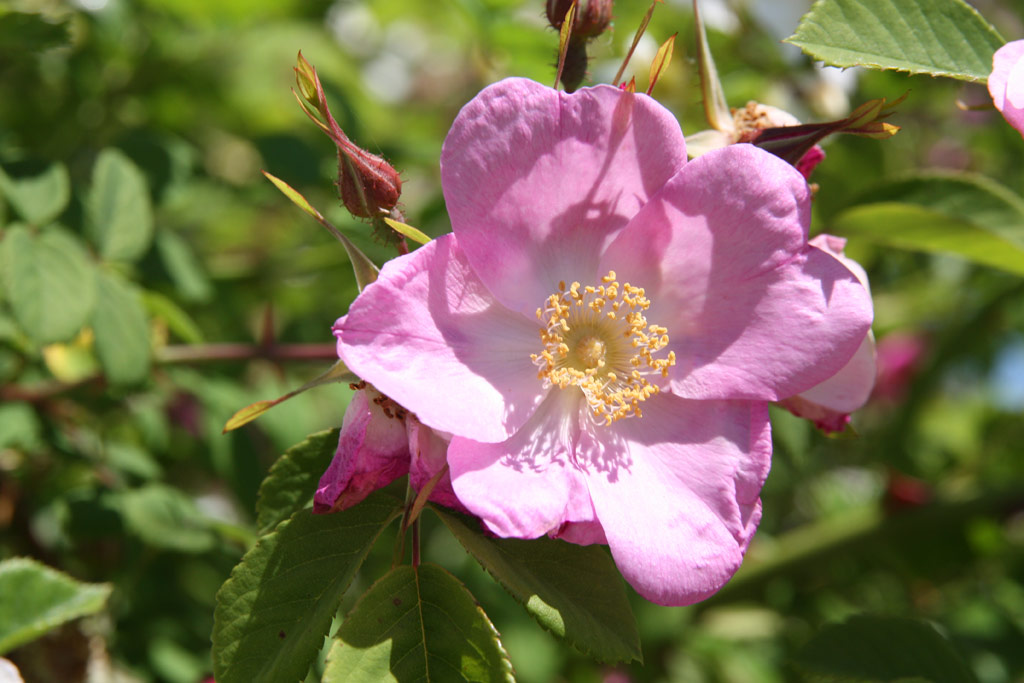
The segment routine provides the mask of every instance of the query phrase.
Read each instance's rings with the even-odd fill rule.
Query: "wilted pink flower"
[[[719,128],[704,130],[687,137],[687,148],[690,158],[694,158],[712,150],[733,144],[753,141],[763,129],[798,126],[802,123],[790,113],[771,105],[750,101],[745,107],[733,110],[731,119],[725,119],[717,123]],[[825,152],[819,145],[815,145],[799,158],[795,166],[807,180],[816,166],[825,159]]]
[[[387,264],[334,327],[340,354],[350,368],[417,415],[424,425],[453,435],[447,453],[454,492],[498,536],[529,538],[551,533],[579,543],[607,542],[624,577],[646,598],[664,604],[688,604],[713,594],[736,571],[760,517],[760,490],[771,460],[767,402],[796,394],[835,374],[855,352],[871,322],[870,298],[861,283],[838,260],[807,243],[808,185],[792,165],[749,145],[732,145],[687,163],[683,137],[672,114],[648,97],[601,85],[568,95],[523,79],[508,79],[484,90],[460,112],[445,142],[441,162],[443,188],[454,232]]]
[[[446,439],[420,424],[415,417],[371,386],[364,383],[354,393],[346,411],[335,456],[320,480],[314,499],[314,513],[324,513],[342,510],[357,504],[374,491],[407,474],[414,489],[419,490],[445,465]],[[450,476],[445,475],[433,490],[431,499],[447,506],[462,509],[451,490]]]
[[[828,432],[839,432],[844,430],[850,420],[850,414],[863,406],[870,396],[876,379],[876,353],[874,336],[869,329],[854,355],[837,373],[810,389],[780,402],[795,415],[811,420],[821,429]],[[850,270],[868,290],[868,281],[866,273],[860,265],[844,255],[845,239],[823,233],[811,240],[810,244],[832,255]]]
[[[1024,40],[1016,40],[1003,46],[993,55],[993,69],[988,79],[988,88],[996,108],[1001,112],[1008,123],[1024,135]]]

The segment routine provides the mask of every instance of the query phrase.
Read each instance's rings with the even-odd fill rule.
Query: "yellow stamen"
[[[560,282],[558,291],[547,298],[543,307],[537,310],[537,316],[544,326],[540,331],[543,351],[530,355],[546,387],[554,386],[563,389],[576,386],[583,392],[594,417],[608,424],[625,417],[642,417],[640,403],[658,393],[659,387],[646,378],[657,375],[667,377],[669,368],[676,364],[674,351],[658,358],[653,357],[669,343],[667,328],[648,323],[643,313],[651,306],[644,289],[627,283],[620,284],[613,270],[600,279],[603,284],[582,286],[579,282]]]

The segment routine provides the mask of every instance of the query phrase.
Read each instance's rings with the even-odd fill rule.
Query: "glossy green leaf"
[[[873,616],[855,616],[843,623],[826,626],[807,643],[798,655],[797,662],[815,680],[868,682],[919,679],[935,683],[975,683],[976,679],[951,644],[930,623],[908,618]]]
[[[189,553],[202,553],[212,548],[216,540],[208,519],[200,512],[192,498],[178,489],[162,484],[149,484],[120,494],[115,498],[122,514],[126,528],[147,544],[154,547]]]
[[[313,497],[319,479],[329,464],[338,445],[339,428],[314,434],[304,441],[287,450],[272,466],[260,487],[257,505],[257,526],[261,534],[268,533],[298,510],[308,506]]]
[[[547,538],[527,540],[491,538],[487,536],[455,515],[435,507],[435,512],[470,554],[523,605],[530,614],[545,628],[587,654],[607,662],[643,660],[635,618],[630,607],[623,581],[609,554],[598,546],[581,546]]]
[[[111,584],[91,584],[78,582],[69,576],[28,558],[14,558],[0,562],[0,655],[31,640],[64,623],[102,610],[112,590]]]
[[[100,152],[93,169],[92,184],[86,203],[88,232],[102,257],[107,260],[134,261],[143,255],[149,247],[153,237],[153,213],[146,179],[141,170],[122,152],[113,148],[108,148]]]
[[[67,205],[70,198],[70,180],[66,167],[60,163],[54,163],[40,172],[25,175],[13,176],[0,167],[0,190],[20,217],[26,222],[38,228],[51,222],[61,214]]]
[[[117,384],[128,384],[141,382],[147,377],[150,366],[151,352],[147,317],[138,293],[134,287],[115,274],[101,271],[98,275],[98,295],[92,322],[95,338],[96,351],[108,381]]]
[[[1006,239],[1024,247],[1024,200],[1016,193],[987,177],[976,174],[947,172],[928,172],[905,177],[885,184],[870,191],[857,203],[896,202],[913,204],[973,223]]]
[[[308,510],[300,510],[257,543],[234,569],[230,578],[218,592],[214,628],[212,636],[214,671],[218,683],[272,683],[301,680],[322,644],[342,597],[379,534],[401,511],[401,501],[377,491],[357,506],[341,512],[315,516]]]
[[[375,583],[360,599],[342,624],[329,653],[323,683],[377,683],[381,681],[422,681],[429,683],[513,681],[512,668],[495,628],[469,592],[456,578],[437,565],[424,564],[417,567],[399,566]]]
[[[785,41],[799,46],[807,54],[830,65],[842,67],[861,66],[877,69],[889,69],[982,82],[986,81],[992,67],[992,54],[1005,42],[990,24],[972,7],[962,0],[818,0],[801,21],[794,35]]]
[[[92,314],[97,295],[97,277],[95,268],[80,241],[62,229],[54,227],[36,233],[24,227],[16,227],[8,230],[4,236],[3,261],[0,265],[0,272],[15,318],[34,341],[40,344],[69,340],[80,330]]]
[[[855,207],[842,213],[831,222],[830,230],[839,235],[872,241],[876,243],[907,250],[953,254],[977,263],[1024,275],[1024,248],[983,226],[930,209],[907,203],[883,202]]]

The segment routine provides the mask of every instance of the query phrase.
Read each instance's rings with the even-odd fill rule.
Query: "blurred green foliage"
[[[298,49],[318,68],[338,122],[357,143],[389,159],[405,179],[402,202],[408,222],[435,236],[448,230],[436,167],[441,144],[455,112],[484,85],[511,74],[553,82],[556,33],[544,26],[542,3],[517,0],[348,1],[13,0],[0,8],[0,559],[28,555],[84,581],[114,584],[108,610],[9,653],[30,681],[81,681],[87,660],[112,679],[193,683],[209,673],[214,594],[254,539],[258,485],[277,456],[312,432],[339,426],[350,391],[342,385],[323,386],[283,404],[243,430],[222,436],[222,424],[241,406],[285,393],[328,368],[332,354],[330,327],[357,292],[344,250],[262,178],[261,167],[293,185],[379,264],[394,255],[336,202],[334,146],[307,121],[289,93]],[[695,607],[669,609],[635,600],[645,662],[611,670],[571,650],[545,632],[466,553],[430,512],[423,517],[424,557],[460,576],[490,616],[522,681],[685,681],[733,683],[800,680],[799,653],[822,626],[859,613],[931,619],[982,683],[1024,680],[1024,464],[1024,281],[950,256],[904,252],[855,239],[846,248],[870,272],[883,367],[888,370],[872,403],[853,419],[858,439],[828,439],[782,410],[773,414],[776,455],[764,494],[764,520],[740,575],[717,596]],[[983,173],[1018,195],[1024,190],[1023,141],[994,111],[961,111],[955,102],[986,103],[984,86],[893,73],[822,70],[779,40],[791,33],[808,2],[708,4],[709,38],[731,106],[755,99],[782,107],[806,121],[836,118],[866,99],[911,93],[892,119],[903,131],[884,143],[847,136],[828,141],[826,161],[816,170],[815,230],[826,230],[845,208],[890,198],[897,180],[920,169]],[[643,88],[656,45],[678,30],[675,60],[654,91],[689,133],[706,128],[696,76],[692,16],[686,1],[661,4],[629,71]],[[647,3],[619,1],[613,31],[592,42],[591,81],[610,81]],[[385,533],[344,599],[343,612],[390,565],[392,537]],[[977,7],[1008,37],[1024,36],[1024,7],[979,0]]]

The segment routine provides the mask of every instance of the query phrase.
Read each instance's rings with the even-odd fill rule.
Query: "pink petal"
[[[688,157],[692,159],[702,155],[711,150],[725,147],[736,142],[736,135],[732,132],[725,132],[712,129],[707,129],[690,135],[685,138]]]
[[[862,407],[870,396],[876,380],[875,343],[874,336],[869,330],[853,357],[834,375],[799,395],[804,402],[808,402],[820,410],[804,407],[792,411],[799,415],[829,426],[831,431],[838,431],[831,426],[839,424],[845,425],[848,414]],[[867,273],[860,264],[844,255],[845,239],[822,233],[811,240],[810,244],[833,256],[856,276],[869,292]],[[809,409],[814,415],[805,414]],[[824,415],[819,413],[824,409]]]
[[[827,433],[843,432],[850,422],[850,416],[848,411],[836,411],[805,399],[800,395],[781,400],[778,404],[797,416],[812,421],[817,428]]]
[[[811,149],[806,152],[799,160],[796,165],[797,170],[803,175],[805,179],[809,180],[813,171],[826,157],[824,150],[818,145],[814,145]]]
[[[594,506],[608,540],[612,555],[624,577],[645,598],[663,605],[686,605],[706,598],[722,587],[738,568],[761,515],[759,494],[770,465],[771,445],[767,407],[765,403],[688,401],[663,393],[644,403],[644,417],[620,420],[606,428],[598,427],[581,435],[579,458],[590,463],[587,479]]]
[[[993,56],[993,70],[988,79],[988,88],[996,107],[1003,115],[1007,122],[1024,135],[1024,39],[1008,43],[999,49]]]
[[[854,274],[865,288],[870,292],[870,286],[867,274],[863,267],[856,261],[846,256],[844,252],[847,239],[825,233],[821,233],[809,241],[810,245],[822,250],[835,258]]]
[[[578,437],[583,395],[577,391],[558,390],[551,393],[527,424],[508,441],[498,444],[481,443],[458,437],[453,438],[448,452],[453,488],[459,500],[474,514],[482,518],[489,529],[501,537],[535,538],[561,528],[567,522],[594,521],[594,513],[582,474],[575,468],[573,454]]]
[[[537,322],[506,309],[494,299],[473,271],[452,235],[438,238],[409,255],[387,262],[377,279],[353,303],[347,315],[337,321],[333,329],[338,339],[338,353],[351,370],[407,409],[430,427],[483,441],[503,441],[525,423],[544,394],[530,355],[540,348]]]
[[[806,244],[810,204],[805,180],[791,165],[746,143],[707,153],[686,165],[642,211],[607,249],[599,270],[616,270],[619,279],[645,288],[651,301],[647,321],[666,327],[678,361],[670,376],[673,392],[686,398],[776,400],[807,389],[836,373],[853,355],[870,326],[872,311],[869,295],[854,275],[830,256]]]
[[[321,513],[343,510],[360,502],[368,495],[407,473],[409,468],[409,451],[405,424],[402,419],[387,416],[373,399],[379,397],[379,393],[369,388],[354,392],[345,414],[336,452],[330,464],[320,480],[314,499],[314,512]]]
[[[549,533],[551,537],[556,538],[579,545],[608,544],[606,535],[600,522],[596,520],[586,522],[566,522],[556,531]]]
[[[798,395],[803,399],[831,411],[848,414],[861,408],[867,401],[873,389],[877,373],[875,359],[875,343],[873,335],[869,333],[863,340],[854,355],[844,367],[831,377]]]
[[[406,421],[411,457],[409,468],[410,485],[417,491],[421,491],[437,473],[443,469],[447,463],[447,452],[451,438],[450,435],[443,435],[419,422],[415,417],[410,416]],[[431,501],[468,513],[468,511],[457,498],[452,488],[450,472],[446,472],[435,485],[429,497]]]
[[[674,115],[646,95],[624,93],[608,85],[584,88],[571,95],[519,78],[506,80],[486,88],[460,111],[445,141],[441,158],[442,184],[452,227],[471,264],[495,297],[509,308],[531,315],[562,280],[588,282],[599,276],[596,267],[603,246],[686,161],[684,140]]]

